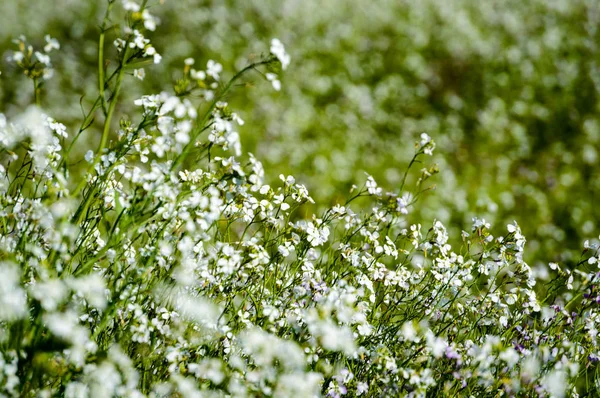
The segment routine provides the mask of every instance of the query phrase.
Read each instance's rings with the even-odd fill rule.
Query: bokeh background
[[[281,38],[293,60],[282,77],[282,90],[277,93],[259,73],[248,77],[244,86],[236,88],[228,100],[247,123],[239,129],[245,149],[256,154],[265,166],[267,179],[275,181],[280,173],[293,175],[307,186],[319,205],[326,206],[345,200],[352,184],[362,185],[367,171],[388,191],[397,190],[419,134],[426,131],[438,144],[432,160],[440,165],[436,191],[426,195],[411,211],[410,220],[428,225],[436,218],[444,222],[459,242],[461,229],[469,229],[472,216],[484,217],[501,231],[506,223],[517,220],[528,239],[525,259],[530,262],[576,262],[584,240],[599,236],[600,90],[600,3],[596,0],[423,0],[417,1],[385,0],[246,0],[242,1],[150,0],[150,11],[162,21],[154,33],[147,35],[163,57],[163,63],[146,69],[146,80],[127,79],[120,116],[132,111],[134,98],[164,90],[180,75],[184,58],[193,57],[198,67],[213,59],[223,64],[225,78],[268,50],[271,38]],[[32,101],[31,83],[6,61],[12,47],[11,40],[24,33],[31,42],[41,44],[46,33],[58,38],[62,46],[53,56],[56,75],[46,83],[42,104],[49,114],[69,126],[72,135],[81,118],[81,104],[86,110],[96,97],[97,35],[107,2],[71,0],[3,0],[0,4],[0,71],[0,110],[10,116],[19,112]],[[91,129],[84,138],[91,144],[99,139]],[[115,8],[114,22],[121,21],[119,8]]]

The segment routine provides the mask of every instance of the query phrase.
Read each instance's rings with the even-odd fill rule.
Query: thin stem
[[[101,140],[96,155],[86,174],[88,174],[92,172],[94,168],[99,162],[103,152],[106,147],[110,130],[112,118],[117,104],[125,69],[125,61],[127,54],[125,49],[117,77],[113,94],[110,101],[105,120]],[[86,186],[87,181],[84,177],[72,194],[76,195]]]
[[[400,192],[402,192],[406,181],[407,176],[413,164],[414,164],[421,152],[419,151],[414,155],[404,173],[404,174],[400,188]]]
[[[113,3],[109,2],[104,18],[101,28],[99,39],[98,48],[98,84],[99,92],[101,100],[102,108],[106,116],[107,113],[106,107],[105,90],[104,60],[104,48],[105,38],[106,26],[108,22],[110,13]]]
[[[37,78],[35,78],[33,79],[34,89],[34,99],[36,106],[40,107],[41,103],[40,92],[40,86]]]

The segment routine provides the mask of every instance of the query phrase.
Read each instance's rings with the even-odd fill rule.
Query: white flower
[[[428,134],[424,133],[422,133],[420,142],[418,143],[420,148],[423,148],[423,152],[428,155],[432,155],[435,148],[435,143]]]
[[[561,398],[565,396],[565,391],[567,384],[567,377],[566,372],[562,369],[555,369],[542,378],[541,384],[549,394],[553,397],[557,398]]]
[[[67,280],[67,285],[75,292],[83,296],[87,300],[89,304],[100,309],[105,309],[107,299],[105,295],[105,282],[102,276],[96,273],[94,273],[75,279]]]
[[[505,316],[501,316],[499,319],[499,323],[504,327],[506,328],[508,324],[508,318]]]
[[[295,248],[292,242],[287,241],[283,244],[285,245],[279,245],[278,247],[278,251],[283,255],[281,256],[285,257],[289,256],[291,252],[295,250]]]
[[[144,22],[144,27],[150,31],[155,31],[158,22],[159,22],[157,18],[150,14],[148,10],[144,9],[142,13],[142,18]]]
[[[47,53],[51,52],[54,49],[60,49],[60,45],[58,41],[54,37],[53,39],[50,35],[46,35],[45,38],[46,43],[47,43],[44,47],[44,51]]]
[[[144,80],[145,76],[145,70],[142,68],[138,69],[135,69],[133,72],[133,76],[140,80]]]
[[[124,0],[123,2],[123,6],[126,11],[138,12],[140,10],[140,6],[138,4],[131,0]]]
[[[272,39],[271,44],[270,50],[271,54],[275,55],[281,63],[283,71],[285,70],[289,64],[291,60],[290,56],[286,52],[284,46],[279,39],[274,38],[276,39]]]
[[[120,38],[118,38],[114,40],[113,44],[117,49],[120,53],[122,51],[125,46],[126,42],[122,39]]]
[[[515,366],[518,362],[520,358],[519,354],[512,347],[508,347],[508,348],[501,353],[500,352],[499,358],[506,362],[509,367],[511,367]]]
[[[330,232],[327,226],[320,228],[315,227],[312,222],[308,224],[306,230],[308,236],[307,237],[308,242],[313,246],[317,246],[321,245],[327,241]]]
[[[36,57],[38,61],[46,66],[50,66],[51,65],[50,58],[48,55],[36,51],[35,54]]]
[[[379,187],[373,177],[367,174],[368,177],[366,183],[367,190],[369,194],[377,196],[381,196],[382,192],[382,188]]]
[[[206,78],[206,72],[202,71],[198,71],[194,69],[191,69],[190,74],[191,77],[196,80],[205,80]]]
[[[478,230],[476,229],[483,228],[488,229],[490,228],[490,224],[485,221],[485,219],[478,219],[477,217],[473,217],[472,219],[473,225],[473,231]]]
[[[25,291],[20,286],[20,269],[15,265],[6,262],[4,263],[0,263],[0,321],[10,321],[24,317],[27,315],[27,299]]]
[[[280,91],[281,87],[281,82],[277,79],[277,75],[273,73],[266,73],[266,76],[267,80],[271,82],[273,87],[276,91]]]
[[[419,338],[417,334],[417,331],[414,326],[412,322],[405,322],[402,327],[400,332],[399,332],[406,341],[418,342]]]
[[[212,60],[209,60],[207,64],[206,74],[211,77],[215,80],[219,81],[219,73],[222,72],[222,65]]]
[[[397,209],[401,214],[405,214],[405,215],[409,213],[408,208],[408,207],[412,201],[412,194],[409,192],[405,192],[402,197],[398,198],[397,199]]]
[[[357,328],[358,332],[361,336],[368,336],[372,333],[372,329],[373,329],[371,325],[367,323],[362,323],[364,324],[360,324]]]
[[[431,354],[436,358],[441,358],[443,355],[448,345],[444,339],[439,337],[435,336],[431,330],[427,330],[426,335],[426,340],[428,348],[431,350]]]
[[[513,233],[518,230],[518,226],[515,220],[513,224],[509,224],[507,225],[507,229],[509,233]]]
[[[133,31],[134,38],[129,44],[130,49],[131,48],[135,48],[144,49],[145,47],[149,42],[149,40],[145,39],[143,35],[137,30]]]
[[[359,382],[358,384],[357,382],[357,395],[361,395],[367,392],[368,392],[369,387],[367,383],[363,382]]]

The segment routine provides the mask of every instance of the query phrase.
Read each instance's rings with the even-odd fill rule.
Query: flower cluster
[[[12,42],[19,48],[8,57],[9,61],[13,62],[22,69],[25,75],[34,80],[41,79],[47,80],[53,76],[54,72],[49,54],[54,50],[60,49],[60,43],[49,35],[45,35],[45,44],[43,48],[43,52],[35,50],[33,46],[27,43],[26,37],[22,35],[17,39]]]
[[[577,263],[559,262],[531,267],[524,259],[527,241],[517,221],[496,233],[489,222],[478,218],[453,241],[443,222],[416,223],[407,218],[436,167],[423,168],[415,179],[410,165],[398,190],[386,193],[372,175],[344,202],[314,214],[309,190],[292,176],[282,174],[269,185],[261,161],[242,151],[236,126],[244,123],[224,101],[232,86],[248,71],[290,62],[279,42],[271,44],[274,56],[251,64],[224,83],[221,65],[210,60],[204,73],[192,69],[194,62],[186,60],[183,79],[161,93],[142,96],[133,103],[138,112],[122,116],[115,135],[111,125],[129,49],[147,52],[148,44],[133,31],[120,51],[113,96],[106,98],[104,89],[109,80],[101,80],[97,102],[82,124],[86,128],[94,111],[104,114],[101,147],[88,153],[84,171],[69,150],[83,129],[68,143],[67,127],[32,108],[24,109],[20,118],[0,117],[0,394],[8,396],[265,396],[282,397],[405,396],[594,395],[600,391],[597,375],[600,355],[596,325],[600,320],[598,244],[586,242]],[[411,166],[432,153],[436,143],[424,132],[416,144]],[[142,7],[128,0],[124,6],[147,22]],[[190,95],[200,89],[205,95]]]

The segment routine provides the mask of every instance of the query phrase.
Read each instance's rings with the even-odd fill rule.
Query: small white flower
[[[376,196],[381,196],[382,192],[382,188],[379,187],[373,177],[367,174],[368,177],[366,183],[367,190],[369,194]]]
[[[51,65],[50,58],[48,55],[36,51],[35,53],[35,57],[36,57],[38,61],[46,66],[50,66]]]
[[[432,155],[435,148],[435,143],[429,135],[425,133],[422,133],[420,142],[418,143],[420,148],[423,148],[423,152],[428,155]]]
[[[124,0],[123,3],[123,8],[127,11],[137,12],[140,10],[140,6],[138,4],[131,0]]]
[[[206,74],[211,77],[215,80],[219,81],[219,74],[223,69],[221,64],[216,62],[212,60],[209,60],[207,64]]]
[[[370,324],[366,323],[362,323],[364,324],[360,324],[357,328],[359,335],[363,336],[367,336],[371,335],[373,328]]]
[[[45,38],[46,43],[47,43],[44,47],[44,51],[47,53],[51,52],[54,49],[60,49],[60,45],[58,41],[54,37],[53,39],[50,35],[46,35]]]
[[[0,321],[11,321],[17,319],[26,317],[28,312],[27,309],[27,297],[26,292],[20,287],[20,268],[13,264],[5,262],[0,263]]]
[[[138,69],[135,69],[133,72],[133,76],[138,79],[140,80],[144,80],[145,76],[145,70],[142,68]]]
[[[156,29],[157,23],[159,22],[157,18],[150,14],[148,10],[144,9],[142,13],[142,18],[144,22],[144,26],[147,30],[151,31],[155,31]]]
[[[276,91],[280,91],[281,87],[281,82],[277,79],[277,75],[273,73],[266,73],[266,76],[267,80],[271,82],[273,87]]]
[[[191,77],[196,80],[205,80],[206,78],[206,73],[203,71],[198,71],[194,69],[191,69],[190,74]]]
[[[125,46],[126,42],[122,39],[120,38],[118,38],[114,40],[113,44],[117,49],[120,53],[122,51]]]
[[[397,199],[397,209],[401,214],[405,214],[405,215],[409,213],[408,208],[408,207],[412,201],[412,194],[409,192],[405,192],[402,197],[398,198]]]
[[[130,48],[135,48],[144,49],[145,47],[149,42],[149,40],[145,39],[143,35],[137,30],[134,30],[133,33],[134,37],[133,41],[130,42],[129,45]]]
[[[501,316],[499,319],[500,324],[504,327],[506,328],[508,324],[508,318],[505,316]]]
[[[274,38],[276,39],[272,39],[271,44],[270,50],[271,54],[275,55],[281,63],[283,71],[285,70],[289,64],[291,60],[290,56],[286,52],[284,46],[279,39]]]
[[[488,223],[484,220],[486,219],[478,219],[477,217],[473,217],[472,219],[473,225],[473,231],[478,230],[476,229],[482,228],[489,229],[490,227],[490,223]]]
[[[263,185],[259,190],[260,194],[265,195],[269,192],[270,188],[270,186],[268,185]]]
[[[367,392],[368,392],[369,387],[367,383],[363,382],[359,382],[358,384],[357,382],[357,395],[361,395]]]

